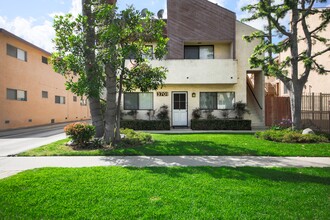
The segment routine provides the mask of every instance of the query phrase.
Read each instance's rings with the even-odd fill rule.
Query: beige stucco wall
[[[249,35],[253,32],[257,31],[257,30],[243,23],[236,21],[236,57],[238,61],[237,69],[239,76],[239,84],[238,86],[246,91],[246,83],[247,71],[254,72],[256,80],[255,83],[256,88],[254,92],[262,106],[264,109],[264,76],[260,70],[260,68],[254,69],[250,68],[249,59],[254,49],[258,45],[258,41],[247,42],[243,40],[243,36]]]
[[[237,75],[237,61],[230,59],[204,59],[199,60],[189,59],[181,59],[179,60],[165,60],[161,61],[153,60],[150,62],[152,66],[157,67],[161,66],[166,67],[168,71],[167,76],[165,82],[167,84],[192,84],[196,83],[201,84],[232,84],[237,83],[238,76]]]
[[[330,79],[330,74],[322,75],[319,74],[315,71],[311,70],[308,80],[302,93],[330,93],[330,87],[329,89]],[[322,65],[328,70],[330,69],[330,53],[329,51],[319,56],[316,59],[318,63]],[[314,15],[309,17],[308,22],[309,29],[312,30],[319,26],[320,22],[319,15]],[[312,55],[319,51],[325,50],[327,46],[321,43],[317,42],[313,45]],[[268,82],[279,83],[279,96],[289,96],[289,94],[284,92],[284,84],[280,80],[272,81],[271,80]],[[318,34],[322,37],[329,39],[330,33],[330,25],[328,25],[326,29]],[[286,57],[291,57],[289,49],[287,51],[279,54],[279,60],[282,61],[286,59]],[[299,53],[306,49],[306,41],[300,41],[299,48]],[[302,73],[304,71],[304,67],[302,63],[300,63],[298,69],[299,67],[299,73]],[[298,29],[298,34],[301,38],[304,36],[302,28]],[[290,76],[290,68],[288,68],[289,74]]]
[[[238,87],[231,85],[218,85],[214,84],[206,85],[191,84],[187,85],[167,85],[162,88],[160,88],[156,91],[153,91],[153,95],[154,109],[156,113],[162,105],[167,105],[169,110],[169,114],[170,120],[172,115],[172,92],[187,92],[188,108],[188,126],[190,126],[190,121],[192,118],[192,112],[195,108],[199,108],[200,104],[199,97],[201,92],[235,92],[235,100],[238,101],[242,100],[244,95],[239,91]],[[147,110],[138,110],[137,119],[148,119]],[[214,110],[212,114],[218,117],[222,119],[221,110]],[[168,96],[157,96],[157,92],[167,92]],[[196,97],[192,97],[192,93],[196,93]],[[133,118],[130,116],[125,116],[126,119]],[[126,113],[129,111],[124,111],[122,112]]]
[[[153,66],[165,66],[169,71],[165,82],[165,86],[153,92],[153,104],[156,114],[160,107],[165,104],[169,107],[169,116],[172,121],[172,96],[173,92],[187,92],[188,104],[188,126],[190,126],[190,121],[192,117],[192,111],[200,106],[200,92],[235,92],[235,101],[247,102],[247,93],[246,78],[247,72],[251,70],[248,60],[258,42],[248,43],[242,39],[243,35],[248,35],[257,30],[249,26],[237,21],[236,24],[236,59],[233,59],[232,43],[218,42],[201,43],[204,45],[214,45],[214,60],[187,60],[181,59],[157,61],[155,60],[150,61]],[[256,94],[260,102],[264,107],[264,74],[255,72],[257,85],[255,86]],[[147,110],[138,110],[137,119],[148,119]],[[222,119],[222,110],[214,110],[212,114]],[[157,92],[167,92],[168,96],[157,96]],[[260,110],[260,117],[264,122],[264,113]],[[196,97],[192,97],[192,93],[196,93]],[[123,118],[133,118],[127,115]],[[232,112],[230,116],[235,116]],[[194,43],[191,42],[186,45]],[[126,114],[128,111],[124,111]]]
[[[46,124],[50,124],[53,118],[55,123],[71,121],[90,118],[90,115],[88,106],[80,106],[80,97],[77,97],[77,102],[73,102],[73,94],[65,89],[65,78],[52,70],[52,66],[41,62],[41,56],[49,57],[49,54],[25,42],[8,35],[0,32],[0,121],[0,130],[40,125]],[[27,63],[16,58],[7,55],[6,50],[7,43],[12,45],[27,52]],[[7,100],[7,88],[27,91],[27,101]],[[66,99],[66,104],[55,104],[55,96],[64,96]],[[42,98],[42,91],[48,91],[48,98]],[[4,122],[9,120],[9,124]]]

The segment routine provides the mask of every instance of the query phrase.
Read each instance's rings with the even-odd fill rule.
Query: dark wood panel
[[[168,37],[170,38],[169,45],[169,50],[168,59],[183,59],[184,53],[184,42],[220,42],[227,41],[235,43],[235,34],[236,26],[235,28],[236,17],[235,13],[210,2],[206,0],[168,0],[168,10],[167,29]]]

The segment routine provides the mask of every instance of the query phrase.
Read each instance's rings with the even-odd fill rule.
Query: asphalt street
[[[64,139],[66,136],[63,129],[66,124],[58,124],[54,125],[50,125],[31,128],[20,129],[7,131],[0,131],[0,156],[6,156],[13,155],[47,144],[51,143],[58,140]]]

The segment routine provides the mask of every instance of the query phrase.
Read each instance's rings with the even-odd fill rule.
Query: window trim
[[[42,91],[42,98],[44,99],[48,99],[48,91]],[[47,95],[44,95],[45,94]]]
[[[125,92],[124,95],[123,102],[123,106],[124,110],[153,110],[154,108],[154,97],[153,92]],[[139,94],[151,94],[151,106],[153,106],[149,109],[141,109],[139,108],[140,104],[140,98]],[[137,104],[138,108],[136,109],[132,108],[128,108],[126,107],[125,96],[127,94],[136,94],[137,96]]]
[[[22,90],[16,89],[7,88],[6,91],[6,98],[7,100],[22,101],[27,101],[27,92],[26,90]],[[15,98],[13,99],[8,97],[8,91],[10,90],[15,92]],[[23,92],[24,92],[24,99],[19,99],[18,96],[18,91]]]
[[[233,110],[234,108],[234,104],[232,108],[226,108],[224,109],[218,108],[218,95],[221,93],[233,93],[234,95],[234,103],[236,98],[236,93],[233,91],[224,91],[220,92],[200,92],[199,97],[199,108],[202,110]],[[204,93],[215,93],[216,95],[216,107],[215,109],[207,108],[202,108],[201,105],[201,94]]]
[[[188,47],[198,47],[198,57],[199,61],[201,59],[200,56],[200,48],[203,47],[213,47],[213,55],[212,59],[215,59],[214,49],[214,45],[184,45],[184,59],[192,59],[190,58],[186,58],[186,52],[185,48]]]
[[[41,56],[41,62],[47,65],[48,65],[48,58],[44,56]]]
[[[64,104],[62,105],[66,104],[66,97],[65,96],[61,96],[55,95],[55,104]],[[59,100],[61,101],[57,102],[56,96],[57,97],[61,98]]]
[[[27,51],[24,50],[16,47],[12,45],[7,43],[6,49],[6,53],[7,55],[15,58],[22,61],[27,62]],[[22,51],[24,54],[24,59],[19,58],[19,51]],[[10,50],[8,49],[11,48],[13,50],[15,50],[15,53],[11,54],[13,53],[9,53]]]

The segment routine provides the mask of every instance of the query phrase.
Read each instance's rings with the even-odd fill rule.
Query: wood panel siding
[[[233,48],[235,48],[235,28],[236,17],[235,13],[228,10],[206,0],[167,0],[168,8],[168,13],[167,28],[168,36],[170,39],[168,46],[169,50],[168,59],[183,59],[184,55],[184,42],[204,42],[208,43],[229,42],[233,42]],[[235,59],[235,50],[233,56]]]

